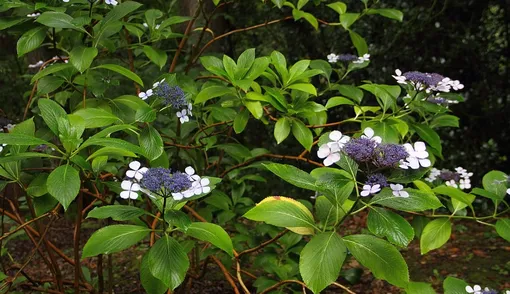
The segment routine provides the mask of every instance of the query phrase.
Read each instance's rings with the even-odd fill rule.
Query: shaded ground
[[[500,290],[510,288],[510,244],[496,235],[490,228],[474,222],[455,222],[451,240],[446,245],[423,256],[420,256],[419,241],[415,240],[402,253],[409,266],[410,276],[413,281],[427,282],[432,283],[438,293],[442,293],[442,281],[449,275],[458,277],[466,280],[473,284],[478,284]],[[114,293],[145,293],[139,282],[138,271],[142,256],[149,244],[143,244],[137,248],[133,248],[113,255],[114,271],[113,269]],[[215,264],[210,263],[204,276],[176,293],[232,293],[232,290]],[[353,268],[363,269],[363,273],[357,283],[352,285],[343,278],[338,279],[340,283],[349,286],[355,293],[400,293],[399,289],[390,285],[386,282],[374,279],[370,273],[351,258],[344,267],[344,271]],[[48,234],[50,240],[67,255],[72,257],[73,239],[73,229],[71,221],[61,218],[53,225]],[[12,259],[22,265],[33,250],[33,244],[25,237],[12,240],[7,244],[8,251]],[[26,275],[36,282],[41,281],[40,287],[44,287],[43,282],[48,281],[49,274],[48,269],[37,253],[25,269]],[[343,234],[360,233],[365,226],[366,215],[355,217],[345,223],[342,229]],[[84,273],[86,277],[91,276],[92,284],[97,283],[97,258],[89,258],[83,261],[83,266],[89,268]],[[96,229],[97,223],[86,221],[82,229],[81,234],[82,246]],[[72,283],[74,276],[73,267],[59,258],[59,262],[62,273],[68,283]],[[41,293],[30,289],[30,282],[26,281],[16,287],[17,293]],[[325,293],[343,293],[337,288],[328,288]],[[5,265],[13,265],[5,255],[3,260]],[[245,281],[249,288],[253,280],[246,276]],[[291,288],[285,288],[284,293],[291,293]],[[8,272],[12,276],[17,269],[12,269]],[[106,267],[106,259],[103,266]],[[104,275],[107,281],[106,271]],[[297,290],[301,288],[292,288]]]

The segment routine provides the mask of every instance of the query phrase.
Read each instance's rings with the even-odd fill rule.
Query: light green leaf
[[[149,254],[148,253],[143,256],[140,269],[140,280],[143,287],[145,291],[149,294],[161,294],[167,291],[168,287],[160,280],[154,277],[150,271],[148,258]]]
[[[149,269],[154,277],[160,280],[169,288],[174,289],[180,285],[184,280],[187,271],[189,267],[189,259],[181,245],[175,240],[167,235],[165,235],[160,239],[159,239],[149,251],[148,256]]]
[[[422,282],[409,282],[409,283],[406,288],[406,293],[409,294],[436,294],[436,293],[431,284]]]
[[[20,153],[17,153],[13,155],[6,156],[0,157],[0,164],[2,164],[32,158],[42,158],[40,157],[48,158],[61,159],[60,157],[51,155],[49,154],[34,152],[24,152]],[[1,137],[0,135],[0,139],[1,141]],[[0,172],[2,171],[0,168]]]
[[[247,124],[249,120],[249,111],[246,109],[241,110],[236,116],[234,120],[233,126],[236,133],[237,134],[242,133],[246,127]]]
[[[368,228],[374,235],[386,237],[391,243],[401,247],[406,247],[412,240],[414,236],[414,231],[412,226],[401,216],[393,212],[384,209],[373,207],[369,213],[367,223]]]
[[[351,30],[349,30],[349,35],[353,44],[355,47],[359,56],[363,56],[364,54],[368,53],[368,46],[366,42],[363,37],[362,37],[358,34],[355,32]]]
[[[293,120],[292,125],[292,132],[294,136],[305,149],[310,151],[313,143],[313,135],[310,129],[308,129],[302,121],[295,119],[297,120]]]
[[[237,67],[234,76],[236,80],[240,80],[243,79],[247,72],[249,71],[253,64],[255,60],[255,48],[251,48],[246,50],[238,57],[237,63]]]
[[[143,129],[141,134],[139,138],[139,142],[140,146],[144,152],[145,157],[150,160],[154,160],[158,158],[162,154],[163,150],[163,141],[158,131],[150,125]]]
[[[384,188],[382,191],[372,198],[371,204],[376,204],[388,207],[399,210],[406,211],[422,211],[430,209],[436,209],[442,206],[442,205],[438,198],[432,193],[428,193],[418,190],[407,188],[403,189],[409,193],[409,198],[396,197],[392,194],[392,190],[388,188]]]
[[[202,222],[193,222],[188,228],[185,232],[188,235],[197,239],[208,242],[219,248],[224,251],[231,256],[233,256],[233,246],[230,237],[225,230],[221,227],[215,224]]]
[[[302,91],[312,95],[317,96],[317,92],[315,87],[311,84],[307,83],[300,83],[296,84],[292,84],[286,88]]]
[[[109,11],[105,17],[98,23],[94,27],[94,47],[97,47],[98,43],[109,35],[108,31],[111,26],[114,25],[125,16],[143,5],[139,3],[134,1],[128,1],[119,4]]]
[[[47,188],[46,183],[48,177],[48,173],[42,173],[38,175],[30,182],[30,183],[26,190],[27,194],[33,197],[39,197],[44,195],[48,192]]]
[[[284,180],[293,185],[301,188],[310,190],[315,191],[317,187],[315,184],[316,180],[309,174],[291,165],[274,163],[268,163],[262,165],[273,173]]]
[[[82,117],[85,121],[85,128],[97,128],[107,126],[112,124],[116,122],[121,122],[119,118],[113,114],[103,109],[99,108],[83,108],[78,110],[73,114]]]
[[[167,61],[167,55],[164,51],[154,48],[151,46],[143,46],[143,51],[148,58],[155,64],[159,66],[160,70],[164,67]]]
[[[358,13],[344,13],[340,15],[340,22],[343,27],[347,30],[358,18],[360,14]]]
[[[17,51],[18,57],[20,57],[27,53],[32,51],[36,49],[41,45],[45,38],[47,29],[46,27],[36,27],[24,33],[20,38],[17,43]]]
[[[73,17],[68,14],[62,12],[48,11],[43,13],[37,17],[36,21],[48,27],[65,29],[65,28],[77,30],[86,33],[88,32],[84,28],[76,26],[73,22]]]
[[[259,119],[262,117],[263,113],[263,109],[262,104],[258,101],[250,101],[246,100],[245,99],[244,104],[249,111],[255,118]]]
[[[412,124],[413,127],[421,138],[426,142],[433,148],[441,155],[442,151],[441,143],[441,139],[437,133],[427,125],[423,124]]]
[[[510,242],[510,219],[506,218],[502,218],[497,221],[495,227],[497,232],[501,237]]]
[[[140,208],[134,206],[120,205],[111,205],[109,206],[97,207],[92,210],[88,213],[87,218],[91,218],[102,219],[111,218],[116,221],[124,221],[131,220],[148,213],[144,210]]]
[[[31,80],[31,84],[43,77],[56,72],[67,70],[74,67],[72,66],[74,65],[67,63],[57,63],[43,69],[33,76]]]
[[[395,247],[383,240],[370,235],[352,235],[343,237],[344,243],[358,262],[370,269],[372,273],[376,278],[385,280],[394,285],[401,287],[405,287],[409,281],[409,274],[406,262],[405,261],[400,253]]]
[[[134,225],[109,225],[111,226],[104,227],[93,233],[83,248],[82,258],[96,256],[100,254],[109,254],[122,251],[134,245],[146,237],[151,230],[145,227]]]
[[[367,14],[378,14],[387,18],[388,18],[400,21],[401,23],[403,20],[403,14],[400,10],[394,9],[369,9],[367,12]]]
[[[343,263],[347,254],[347,249],[341,237],[335,232],[330,232],[326,233],[322,233],[315,236],[307,243],[301,252],[300,255],[299,265],[300,273],[307,287],[315,293],[319,293],[332,283],[338,278]]]
[[[447,242],[450,237],[451,233],[451,224],[449,218],[440,218],[432,221],[427,224],[424,229],[421,236],[420,240],[420,244],[421,254],[425,254],[430,251],[441,247]]]
[[[359,87],[370,92],[377,98],[379,103],[384,110],[387,110],[395,107],[397,98],[400,94],[401,90],[400,86],[385,85],[377,84],[366,84]]]
[[[274,132],[274,136],[277,142],[277,144],[279,144],[285,140],[288,136],[290,133],[291,129],[290,124],[290,120],[286,117],[282,117],[280,118],[279,118],[275,125]]]
[[[195,99],[194,104],[204,103],[205,102],[213,98],[219,97],[228,94],[233,94],[232,88],[230,88],[223,86],[212,86],[204,88],[203,88],[198,94]]]
[[[65,210],[66,210],[78,194],[80,189],[81,183],[79,173],[77,170],[68,164],[57,167],[55,170],[53,170],[49,175],[46,183],[48,192],[51,195],[61,203]]]
[[[82,73],[89,68],[95,57],[97,56],[98,52],[97,48],[91,47],[77,46],[71,51],[69,56],[70,62],[76,69]]]
[[[271,60],[267,57],[259,57],[254,60],[253,64],[249,70],[244,77],[244,79],[250,80],[254,80],[260,76],[267,68],[268,67]]]
[[[139,76],[127,69],[121,66],[113,64],[105,64],[92,68],[95,69],[107,69],[113,71],[122,75],[138,84],[143,87],[143,83]],[[133,3],[133,1],[130,1],[126,3]]]
[[[327,6],[335,11],[339,14],[341,14],[346,13],[347,9],[347,5],[345,3],[341,2],[335,2],[333,3],[327,4]]]
[[[503,199],[505,197],[506,193],[506,188],[507,190],[506,183],[508,178],[507,174],[504,173],[500,171],[493,170],[484,175],[482,182],[484,189],[497,195]]]
[[[448,277],[444,280],[443,285],[444,293],[447,294],[465,294],[467,293],[465,289],[468,284],[464,281],[460,279],[452,277]]]
[[[37,92],[43,95],[48,94],[54,91],[63,85],[65,81],[63,78],[55,76],[47,76],[42,78],[38,81],[37,88]]]

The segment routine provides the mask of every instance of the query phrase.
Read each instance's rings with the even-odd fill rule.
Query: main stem
[[[164,197],[163,204],[162,216],[163,222],[163,232],[166,233],[167,227],[167,226],[165,218],[166,205],[167,197]]]

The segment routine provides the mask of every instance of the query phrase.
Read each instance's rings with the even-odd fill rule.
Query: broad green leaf
[[[254,80],[260,76],[267,68],[268,67],[271,60],[267,57],[259,57],[254,60],[253,64],[249,70],[244,77],[244,79],[250,80]]]
[[[38,175],[30,182],[30,183],[26,191],[28,195],[35,197],[39,197],[44,195],[48,192],[47,188],[46,183],[48,177],[48,173],[42,173]]]
[[[34,152],[24,152],[20,153],[17,153],[13,155],[5,156],[0,157],[0,164],[4,164],[6,163],[18,161],[31,158],[42,158],[40,157],[48,158],[61,159],[60,157],[51,155],[49,154]],[[1,137],[0,135],[0,139],[1,141]],[[2,169],[0,169],[1,173]]]
[[[396,105],[396,101],[401,92],[401,87],[397,86],[377,84],[365,84],[359,87],[370,92],[376,97],[378,101],[381,106],[385,111],[391,108],[393,109]]]
[[[184,280],[187,271],[189,267],[189,259],[181,245],[175,240],[167,235],[165,235],[159,239],[149,251],[148,256],[149,269],[153,276],[161,281],[169,288],[174,289],[180,285]]]
[[[330,64],[326,61],[318,59],[319,60],[312,60],[310,64],[310,68],[322,71],[322,75],[326,77],[328,80],[329,81],[331,76],[332,70],[332,68]]]
[[[111,218],[116,221],[124,221],[131,220],[148,213],[144,210],[140,208],[134,206],[120,205],[111,205],[109,206],[97,207],[92,210],[87,214],[87,218],[93,218],[102,219]]]
[[[43,77],[48,75],[54,73],[66,70],[73,68],[73,65],[68,63],[57,63],[43,69],[33,76],[31,80],[31,84]]]
[[[325,107],[329,109],[330,108],[331,108],[342,105],[355,105],[354,102],[349,99],[342,97],[335,96],[328,99],[328,100]]]
[[[103,109],[99,108],[83,108],[78,110],[73,114],[82,117],[85,121],[85,128],[97,128],[107,126],[112,124],[116,122],[120,122],[119,118],[113,114]]]
[[[140,147],[142,148],[145,157],[150,160],[154,160],[158,158],[162,154],[163,150],[163,141],[158,131],[150,125],[143,129],[140,135],[139,140]]]
[[[291,165],[274,163],[263,164],[263,166],[282,179],[289,183],[293,185],[301,188],[310,190],[315,191],[317,187],[315,184],[316,180],[312,176],[305,172]]]
[[[32,136],[14,133],[0,133],[0,141],[2,144],[13,145],[27,146],[34,145],[41,145],[43,144],[48,145],[52,145],[52,144],[44,140]]]
[[[262,221],[275,226],[285,227],[299,234],[313,234],[314,223],[313,216],[309,210],[304,205],[293,199],[280,196],[274,196],[272,197],[267,197],[253,208],[245,213],[244,217],[256,221]],[[298,231],[292,229],[298,227]]]
[[[502,197],[494,193],[487,191],[483,189],[477,188],[473,188],[471,191],[471,193],[488,198],[494,201],[500,201],[504,199],[504,196]]]
[[[344,13],[340,15],[340,22],[343,27],[343,28],[347,30],[358,18],[360,14],[358,13]]]
[[[293,120],[292,125],[292,133],[294,136],[298,141],[306,150],[310,151],[313,143],[313,134],[310,129],[308,129],[302,121],[295,119],[297,120]]]
[[[351,30],[349,30],[349,35],[353,44],[356,49],[359,56],[363,56],[364,54],[368,53],[368,46],[365,40],[365,39],[355,32]]]
[[[506,188],[507,190],[506,184],[508,177],[504,172],[498,171],[493,170],[484,175],[482,182],[484,189],[497,195],[503,199],[505,197],[506,193]]]
[[[209,100],[213,98],[219,97],[228,94],[233,94],[232,88],[230,88],[223,86],[212,86],[204,88],[198,93],[198,94],[195,99],[194,104],[204,103]]]
[[[143,51],[148,58],[161,69],[165,66],[167,59],[167,55],[164,51],[154,48],[151,46],[143,46]]]
[[[119,4],[109,11],[103,19],[98,23],[94,27],[94,42],[93,40],[94,47],[97,47],[98,43],[109,35],[108,31],[111,26],[118,22],[124,17],[133,11],[139,8],[143,4],[133,1],[128,1]],[[143,86],[143,84],[139,84]]]
[[[226,72],[224,69],[222,60],[216,57],[212,56],[202,56],[201,58],[200,56],[200,61],[203,67],[212,73],[221,76],[226,76]]]
[[[150,271],[148,258],[149,254],[148,253],[143,256],[140,269],[140,280],[143,287],[145,291],[149,294],[161,294],[166,292],[168,288],[162,281],[154,277]]]
[[[182,211],[173,209],[167,209],[165,212],[165,220],[169,225],[174,226],[181,230],[181,231],[186,232],[191,225],[192,223],[190,218],[187,214]]]
[[[444,115],[439,115],[434,118],[430,123],[430,127],[432,128],[447,127],[459,127],[459,118],[455,116],[451,115],[443,114]]]
[[[497,221],[495,227],[497,232],[501,237],[510,242],[510,219],[506,218],[502,218]]]
[[[249,111],[255,118],[259,119],[262,117],[263,113],[263,109],[262,104],[258,101],[250,101],[246,100],[245,99],[244,104]]]
[[[0,30],[4,30],[11,27],[16,25],[22,22],[27,21],[27,18],[18,16],[19,17],[11,17],[5,16],[0,19]]]
[[[62,12],[48,11],[41,14],[41,15],[36,18],[36,22],[38,22],[48,27],[66,29],[64,28],[77,30],[86,33],[88,32],[84,28],[76,26],[73,22],[73,17],[68,14]]]
[[[312,237],[312,238],[304,247],[300,254],[299,265],[300,273],[307,287],[315,293],[319,293],[332,283],[336,281],[340,273],[341,268],[347,254],[347,249],[341,237],[335,232],[329,232],[327,233],[322,233]]]
[[[24,33],[19,39],[17,43],[17,51],[18,57],[20,57],[27,53],[32,51],[36,49],[41,45],[45,38],[47,29],[46,27],[36,27]]]
[[[403,189],[409,193],[409,198],[396,197],[392,194],[392,190],[388,188],[384,188],[382,191],[372,198],[371,204],[376,204],[388,207],[399,210],[406,211],[422,211],[430,209],[436,209],[442,206],[442,205],[438,198],[432,193],[428,193],[418,190],[407,188]]]
[[[278,72],[282,78],[283,81],[289,80],[288,79],[287,63],[285,57],[282,53],[281,53],[277,51],[273,51],[271,54],[271,62]]]
[[[382,121],[384,122],[379,122],[372,126],[373,131],[374,129],[375,135],[376,135],[381,137],[383,142],[385,143],[389,143],[398,144],[400,141],[400,136],[398,130],[392,124],[387,121]],[[363,128],[365,127],[362,123]]]
[[[318,191],[328,198],[331,203],[337,207],[341,207],[349,196],[351,195],[354,188],[355,183],[352,179],[350,175],[344,175],[336,172],[322,175],[317,179],[316,184]]]
[[[392,172],[388,178],[388,182],[389,181],[396,183],[406,184],[423,178],[425,174],[429,172],[429,170],[424,168],[420,168],[422,169],[411,170],[397,169]]]
[[[79,173],[76,169],[68,164],[57,167],[55,170],[53,170],[49,175],[46,183],[48,192],[56,199],[61,203],[65,210],[66,210],[79,193],[80,187],[81,185]]]
[[[441,139],[437,133],[427,125],[423,124],[412,124],[413,127],[421,138],[426,142],[433,148],[441,155],[442,151],[441,143]]]
[[[286,117],[282,117],[280,118],[279,118],[275,125],[274,132],[274,136],[277,142],[277,144],[279,144],[285,140],[288,136],[290,133],[291,129],[290,124],[290,120]]]
[[[398,250],[386,241],[370,235],[351,235],[343,237],[343,241],[349,250],[358,262],[370,269],[372,273],[376,278],[385,280],[394,285],[401,287],[405,287],[409,281],[409,274],[406,262]]]
[[[311,84],[307,83],[296,83],[298,84],[293,84],[287,87],[287,88],[302,91],[312,95],[317,96],[317,92],[315,87]]]
[[[250,69],[252,66],[255,60],[255,49],[251,48],[246,50],[238,57],[237,62],[237,67],[234,76],[236,80],[240,80],[243,79],[246,74]]]
[[[231,156],[241,158],[239,159],[243,159],[253,156],[248,148],[241,144],[235,143],[228,143],[226,144],[221,144],[217,145],[217,148],[224,151]]]
[[[226,55],[223,55],[223,65],[227,74],[227,75],[231,81],[237,80],[235,78],[235,73],[237,69],[237,67],[235,62],[233,59]]]
[[[406,293],[409,294],[436,294],[436,293],[431,284],[422,282],[409,282],[409,283],[406,288]]]
[[[400,10],[394,9],[369,9],[367,12],[367,14],[378,14],[387,18],[388,18],[400,21],[401,23],[403,20],[403,14]]]
[[[146,237],[151,230],[143,226],[131,225],[124,225],[112,225],[104,227],[93,233],[83,248],[82,258],[96,256],[100,254],[109,254],[122,251],[134,245]]]
[[[475,196],[466,193],[456,188],[450,187],[443,185],[442,185],[432,189],[435,193],[449,196],[453,199],[455,199],[465,204],[466,206],[470,206],[475,199]]]
[[[468,284],[464,281],[460,279],[452,277],[448,277],[444,280],[443,285],[444,293],[447,294],[465,294],[467,293],[465,289]]]
[[[52,131],[56,135],[58,135],[58,118],[63,117],[67,115],[66,111],[57,103],[52,100],[48,99],[38,99],[38,106],[41,112],[42,117],[46,124]]]
[[[233,246],[230,237],[226,231],[222,227],[215,224],[202,222],[193,222],[188,228],[185,232],[188,235],[197,239],[208,242],[219,248],[224,251],[231,256],[233,256]]]
[[[363,91],[358,88],[354,86],[348,85],[340,85],[335,88],[338,89],[339,93],[346,97],[347,97],[360,104],[364,96]]]
[[[298,0],[297,7],[298,10],[301,10],[302,7],[306,5],[309,1],[310,0]]]
[[[97,56],[98,52],[97,48],[93,47],[76,46],[70,53],[69,57],[70,62],[76,69],[82,73],[89,68],[95,57]]]
[[[115,147],[104,147],[96,151],[87,158],[86,161],[89,161],[95,158],[103,156],[124,157],[137,157],[137,155],[133,152]]]
[[[445,244],[449,240],[451,233],[451,229],[452,229],[450,220],[447,218],[438,218],[428,223],[425,227],[422,233],[420,240],[420,247],[422,255],[432,250],[439,248]]]
[[[63,85],[65,81],[63,78],[55,76],[45,76],[38,81],[37,88],[37,92],[44,95],[52,92],[59,88]]]
[[[161,30],[168,26],[176,24],[179,24],[190,20],[193,19],[192,17],[188,16],[172,16],[162,22],[159,29]]]
[[[138,84],[143,87],[143,83],[139,76],[127,69],[121,66],[113,64],[102,64],[102,65],[92,68],[95,69],[107,69],[115,72],[122,75]],[[135,3],[137,2],[130,1],[128,2],[125,3]]]
[[[249,120],[249,111],[246,109],[241,110],[236,116],[234,120],[233,127],[236,134],[242,133],[246,127],[247,124]]]
[[[101,146],[113,148],[122,149],[138,154],[142,154],[144,153],[142,149],[138,146],[121,139],[113,138],[107,138],[91,137],[80,146],[80,150],[86,147],[91,146]]]
[[[412,226],[401,216],[385,209],[373,207],[369,213],[367,223],[368,229],[374,234],[378,236],[385,237],[392,243],[401,247],[407,247],[414,237],[414,231]]]
[[[341,14],[346,13],[347,9],[347,5],[345,3],[341,2],[335,2],[333,3],[327,4],[327,6],[335,11],[339,14]]]
[[[310,60],[301,60],[297,62],[289,69],[289,77],[287,83],[290,84],[298,77],[303,73],[304,73],[307,68],[308,68],[310,64]]]

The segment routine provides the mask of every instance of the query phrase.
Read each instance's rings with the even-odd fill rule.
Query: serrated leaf
[[[441,247],[449,240],[451,233],[451,221],[447,218],[440,218],[432,221],[427,224],[423,230],[420,240],[420,245],[421,255],[425,254],[430,251]]]
[[[102,64],[102,65],[92,68],[95,69],[107,69],[115,72],[120,74],[133,81],[143,87],[143,83],[139,76],[127,69],[121,66],[113,64]],[[131,3],[132,1],[128,2],[126,3]]]
[[[279,177],[293,185],[302,188],[310,190],[315,191],[317,187],[315,184],[316,180],[312,176],[305,172],[291,165],[282,164],[274,163],[263,164],[263,166]]]
[[[97,207],[92,210],[87,214],[87,218],[91,218],[102,219],[111,218],[116,221],[124,221],[131,220],[148,213],[144,210],[140,208],[134,206],[120,205],[111,205],[109,206]]]
[[[93,47],[78,46],[72,49],[69,55],[70,62],[76,69],[82,73],[89,68],[95,57],[97,56],[98,52],[97,48]]]
[[[134,245],[143,239],[149,234],[151,230],[145,227],[133,225],[109,225],[111,226],[104,227],[93,233],[83,248],[82,258],[96,256],[100,254],[109,254],[122,251]]]
[[[175,240],[167,235],[164,235],[153,245],[148,254],[149,269],[153,276],[161,281],[169,288],[174,289],[180,285],[184,280],[187,271],[189,267],[189,259],[181,245]]]
[[[61,203],[65,210],[66,210],[78,194],[80,189],[81,183],[79,174],[77,170],[68,164],[57,167],[55,170],[53,170],[49,175],[46,183],[48,192],[51,195]]]
[[[374,235],[386,237],[390,242],[401,247],[406,247],[412,240],[414,236],[414,231],[412,226],[400,215],[384,209],[373,207],[369,213],[367,223],[368,228]]]
[[[41,45],[45,38],[47,29],[46,27],[36,27],[24,33],[20,38],[17,43],[17,51],[18,57],[20,57],[27,53],[32,51],[36,49]]]
[[[228,255],[233,256],[233,248],[232,241],[226,231],[221,227],[215,224],[202,222],[193,222],[188,228],[185,233],[190,236],[198,239],[204,241],[209,242],[215,246],[226,252]]]

